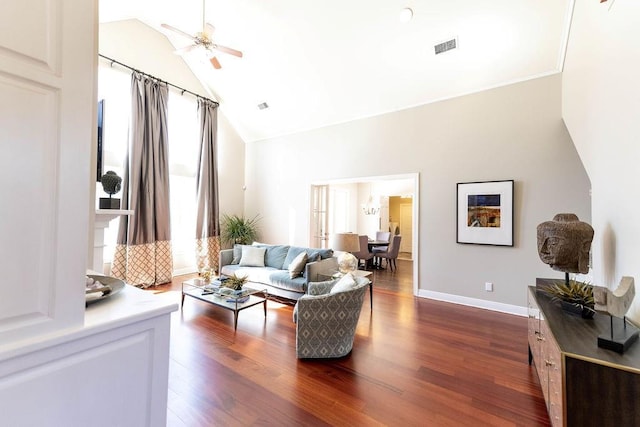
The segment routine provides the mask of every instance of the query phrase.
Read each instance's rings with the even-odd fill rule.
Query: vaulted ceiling
[[[562,68],[574,0],[333,0],[315,1],[285,0],[206,0],[204,21],[215,25],[214,42],[240,50],[245,54],[242,59],[222,53],[217,56],[223,68],[215,71],[202,53],[192,52],[183,57],[194,73],[219,99],[224,113],[245,141],[256,141],[416,106],[559,72]],[[159,24],[166,23],[192,34],[203,30],[203,5],[201,0],[100,0],[100,22],[137,19],[166,35],[176,49],[188,45],[189,39],[163,31]],[[457,48],[438,55],[434,54],[434,45],[455,38]],[[401,9],[412,8],[413,18],[408,22],[400,22]],[[267,102],[269,108],[259,109],[258,104]]]

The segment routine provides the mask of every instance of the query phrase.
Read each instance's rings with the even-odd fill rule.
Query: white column
[[[111,221],[116,218],[123,215],[133,215],[135,211],[131,210],[101,209],[97,209],[95,214],[94,231],[94,246],[93,255],[92,270],[104,274],[104,265],[103,254],[105,245],[104,242],[104,237],[105,229],[108,228]]]

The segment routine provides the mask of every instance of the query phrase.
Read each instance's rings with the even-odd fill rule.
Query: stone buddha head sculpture
[[[541,260],[555,270],[571,273],[589,273],[589,255],[594,233],[593,228],[588,224],[579,220],[575,214],[569,213],[561,213],[554,216],[553,220],[543,222],[537,226],[537,240],[538,252]]]

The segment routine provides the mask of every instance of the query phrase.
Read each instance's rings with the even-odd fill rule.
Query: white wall
[[[622,276],[632,276],[640,281],[640,223],[637,218],[640,202],[638,186],[640,182],[640,86],[638,82],[640,74],[640,6],[638,2],[621,1],[601,3],[580,0],[576,2],[563,78],[563,117],[587,170],[593,187],[592,208],[592,222],[595,232],[592,248],[594,284],[616,288]],[[630,313],[635,322],[640,322],[640,304],[637,297]]]
[[[420,231],[418,268],[420,289],[522,306],[526,304],[525,286],[534,283],[535,277],[563,277],[539,260],[536,244],[536,226],[559,212],[574,212],[583,220],[590,222],[589,181],[561,118],[561,76],[547,77],[411,109],[255,143],[247,144],[247,189],[245,203],[247,215],[262,214],[263,240],[275,243],[308,244],[310,183],[332,179],[414,173],[420,173],[419,216]],[[464,181],[515,179],[515,248],[456,244],[455,223],[456,183]],[[485,293],[484,281],[493,281],[496,292]]]
[[[137,20],[128,20],[100,24],[99,53],[171,83],[206,97],[210,97],[179,55],[172,54],[173,48],[165,36]],[[220,213],[242,213],[244,208],[244,196],[242,188],[244,184],[244,167],[245,145],[224,114],[224,104],[220,104],[218,118],[218,146],[219,154],[218,163],[220,184],[219,190]]]

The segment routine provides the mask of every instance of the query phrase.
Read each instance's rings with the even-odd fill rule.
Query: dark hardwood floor
[[[268,425],[289,426],[341,425],[358,426],[380,425],[425,426],[549,426],[549,421],[534,367],[527,365],[527,318],[412,297],[411,261],[398,260],[398,271],[376,270],[373,313],[369,308],[369,299],[365,299],[352,353],[345,358],[330,360],[297,360],[295,354],[295,325],[292,321],[292,306],[270,301],[266,320],[261,305],[239,313],[238,330],[233,332],[233,313],[187,297],[183,310],[172,314],[168,426]],[[179,301],[181,281],[190,276],[176,277],[173,283],[155,289]]]

